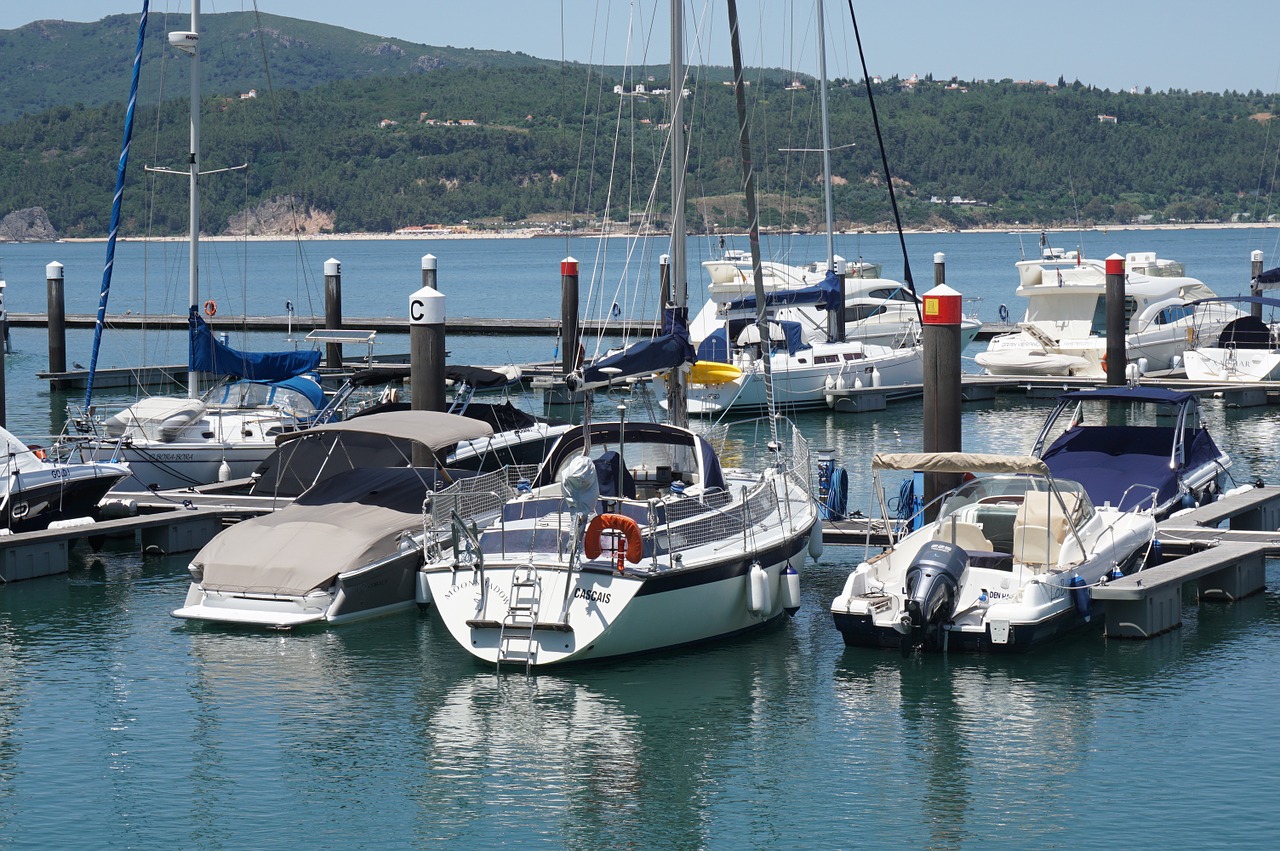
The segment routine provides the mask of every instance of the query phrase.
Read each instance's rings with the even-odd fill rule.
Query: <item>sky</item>
[[[1061,2],[994,0],[891,2],[854,2],[870,73],[885,77],[933,74],[935,78],[1079,81],[1110,89],[1280,92],[1280,56],[1267,46],[1280,21],[1280,4],[1274,0],[1229,0],[1217,3],[1189,0],[1072,0]],[[257,0],[259,12],[302,18],[423,44],[519,51],[538,57],[615,65],[668,62],[667,0],[416,0]],[[813,0],[739,0],[745,62],[817,74]],[[113,13],[138,14],[142,0],[41,0],[35,15],[25,3],[8,0],[0,5],[0,29],[13,29],[38,18],[92,21]],[[685,0],[689,62],[730,65],[724,0]],[[828,77],[861,77],[846,0],[826,0]],[[202,0],[203,13],[253,10],[253,0]],[[189,13],[189,0],[153,0],[152,13]]]

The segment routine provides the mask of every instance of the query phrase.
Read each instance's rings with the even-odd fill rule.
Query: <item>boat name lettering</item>
[[[477,580],[473,578],[466,581],[458,583],[451,587],[444,596],[445,599],[449,599],[459,593],[472,589],[478,588],[479,584]],[[504,604],[509,604],[509,599],[504,589],[498,587],[489,577],[484,578],[484,585],[487,592],[495,594],[501,599]]]
[[[194,453],[169,453],[153,451],[148,451],[152,459],[167,461],[190,461],[194,460]]]
[[[606,604],[610,602],[610,594],[591,588],[576,587],[573,596],[576,599],[583,599],[593,602]]]

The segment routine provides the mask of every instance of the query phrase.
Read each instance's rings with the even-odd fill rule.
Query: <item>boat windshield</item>
[[[1082,524],[1094,514],[1094,508],[1082,485],[1074,481],[1063,479],[1050,480],[1041,476],[999,474],[974,478],[955,489],[945,500],[939,513],[939,520],[954,515],[961,521],[973,522],[975,511],[981,513],[986,509],[1005,509],[1015,512],[1031,492],[1057,492],[1065,506],[1072,512],[1075,525]],[[1052,498],[1055,505],[1059,500]]]
[[[205,396],[204,402],[211,407],[241,409],[250,409],[270,407],[297,417],[307,417],[316,414],[315,405],[304,393],[281,385],[249,381],[232,382],[212,388]]]

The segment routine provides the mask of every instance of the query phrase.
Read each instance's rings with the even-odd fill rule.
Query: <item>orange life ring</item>
[[[217,306],[215,300],[209,299],[203,304],[204,312],[210,318],[216,316],[217,310]]]
[[[46,460],[47,456],[45,450],[41,447],[37,445],[28,445],[28,449],[32,451],[33,455],[40,460]]]
[[[1106,355],[1103,355],[1100,364],[1104,374],[1107,370],[1107,359]]]
[[[624,558],[634,564],[639,563],[643,557],[643,547],[641,531],[636,521],[624,515],[607,513],[595,516],[589,521],[584,537],[584,553],[588,559],[597,559],[603,554],[604,548],[602,539],[605,531],[616,533],[610,537],[615,538],[615,548],[618,554],[618,569],[622,570]],[[625,549],[618,546],[625,539]]]

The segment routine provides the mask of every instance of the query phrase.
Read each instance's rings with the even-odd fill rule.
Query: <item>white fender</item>
[[[416,582],[416,600],[419,605],[429,605],[432,600],[431,592],[426,573],[422,571],[418,571],[415,576]]]
[[[800,577],[795,568],[788,562],[783,569],[780,579],[780,592],[783,610],[793,617],[800,606]]]
[[[817,562],[823,553],[824,549],[822,519],[817,517],[811,530],[808,542],[808,551],[811,558]]]
[[[767,614],[770,608],[770,592],[767,572],[759,563],[755,563],[751,566],[748,576],[748,606],[750,611],[757,614]]]

